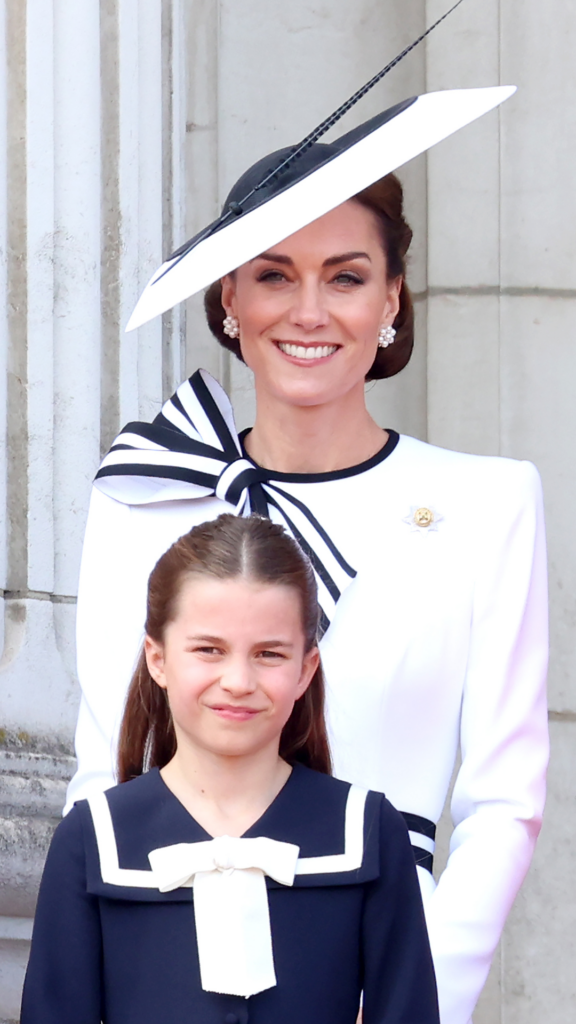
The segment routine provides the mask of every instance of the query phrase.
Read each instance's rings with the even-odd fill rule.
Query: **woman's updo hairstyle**
[[[406,366],[410,358],[414,342],[414,315],[412,298],[405,281],[406,269],[406,255],[412,239],[412,231],[403,215],[403,189],[397,175],[390,173],[352,198],[373,212],[378,220],[387,261],[389,281],[401,277],[400,308],[392,326],[396,329],[395,342],[386,348],[379,347],[373,364],[365,379],[370,381],[394,376]],[[230,338],[224,333],[222,325],[226,314],[221,301],[222,286],[220,281],[216,281],[206,290],[204,302],[208,325],[218,342],[243,361],[239,339]]]

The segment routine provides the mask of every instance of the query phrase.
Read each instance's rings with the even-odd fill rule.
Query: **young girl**
[[[438,1024],[435,982],[411,848],[404,821],[383,796],[333,779],[323,717],[323,680],[317,645],[318,611],[314,573],[298,546],[279,526],[264,518],[224,515],[183,535],[159,560],[149,579],[145,644],[128,694],[119,749],[119,786],[77,804],[55,832],[41,885],[22,1009],[23,1024],[355,1024],[362,991],[365,1024]]]

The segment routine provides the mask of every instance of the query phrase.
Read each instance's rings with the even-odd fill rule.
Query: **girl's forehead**
[[[229,631],[239,628],[253,628],[260,623],[285,619],[287,623],[298,622],[300,617],[300,605],[298,593],[294,588],[280,583],[263,583],[244,577],[235,577],[224,579],[196,574],[184,580],[177,599],[175,622],[186,620],[201,623],[216,621]]]

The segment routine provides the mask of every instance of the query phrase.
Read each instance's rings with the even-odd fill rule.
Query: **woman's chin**
[[[280,380],[272,381],[269,391],[271,397],[285,405],[290,405],[296,408],[311,408],[330,404],[344,398],[351,389],[350,379],[342,380],[334,379],[333,375],[327,373],[324,379],[304,379]],[[363,376],[359,382],[363,388],[364,380]]]

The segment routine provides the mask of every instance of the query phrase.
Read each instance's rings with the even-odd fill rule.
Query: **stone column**
[[[91,482],[101,455],[125,420],[152,416],[184,373],[184,308],[127,337],[122,327],[146,280],[183,232],[185,107],[184,0],[82,0],[4,0],[0,22],[3,57],[0,84],[0,165],[5,202],[0,203],[1,284],[7,299],[2,334],[0,385],[2,399],[0,484],[2,635],[0,670],[0,1020],[16,1019],[38,880],[47,843],[61,812],[66,782],[73,769],[72,740],[78,702],[74,652],[75,597],[80,553]]]

